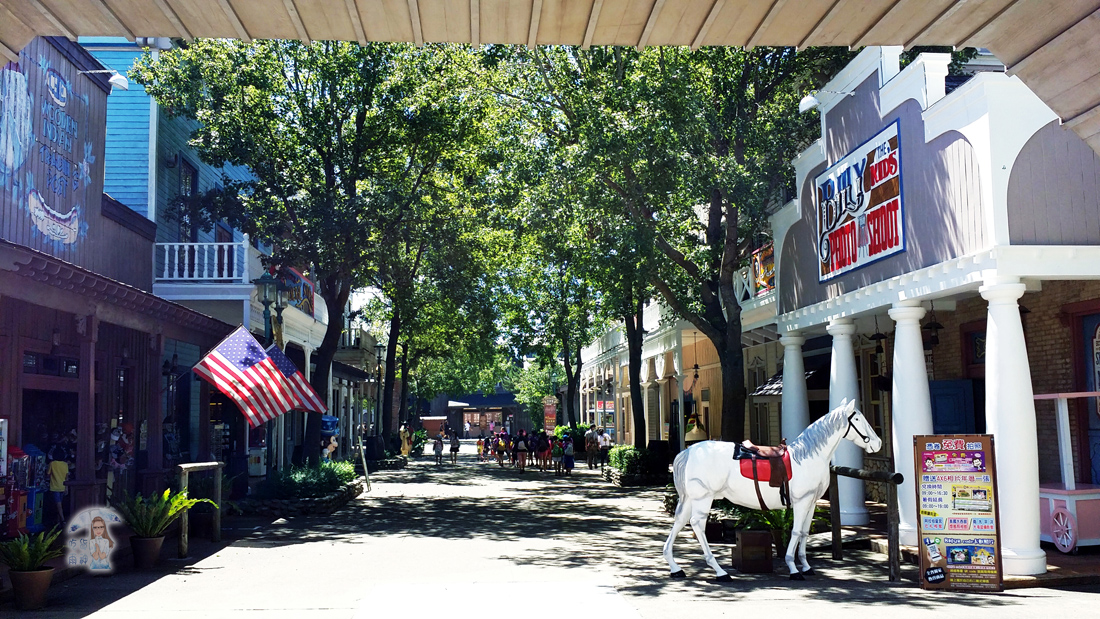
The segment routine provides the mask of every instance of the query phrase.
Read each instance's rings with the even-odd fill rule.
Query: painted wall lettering
[[[819,281],[824,281],[905,249],[899,125],[896,121],[836,162],[815,179],[815,203],[818,223]]]

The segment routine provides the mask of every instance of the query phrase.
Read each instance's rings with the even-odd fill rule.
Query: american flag
[[[300,404],[296,405],[296,409],[321,413],[327,413],[327,408],[310,384],[305,380],[304,376],[287,356],[274,344],[265,351],[286,379]]]
[[[193,368],[194,372],[205,379],[235,401],[253,429],[301,404],[294,395],[289,383],[256,339],[242,325],[212,350]]]

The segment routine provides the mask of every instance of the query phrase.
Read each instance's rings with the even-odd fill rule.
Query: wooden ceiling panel
[[[239,0],[231,0],[230,5],[252,38],[269,38],[298,39],[297,32],[280,0],[259,2],[251,2]],[[236,36],[234,28],[229,18],[225,14],[220,4],[213,2],[204,18],[214,20],[222,21],[232,34],[226,36]],[[169,0],[181,20],[193,34],[195,29],[176,5],[187,3],[180,0]]]
[[[857,41],[873,27],[880,17],[888,13],[891,6],[895,5],[895,0],[875,0],[871,2],[857,1],[847,3],[843,8],[843,13],[833,20],[831,27],[836,28],[835,34],[830,38],[820,40],[817,44],[855,47]]]
[[[771,2],[747,0],[727,0],[711,27],[703,41],[703,45],[733,45],[740,46],[745,44],[757,26],[765,16],[770,7]]]
[[[171,22],[154,3],[148,0],[106,0],[106,4],[124,25],[136,36],[177,36],[176,30]]]
[[[883,45],[883,41],[895,45],[907,43],[926,26],[934,21],[946,8],[955,3],[955,0],[901,0],[882,15],[862,40],[853,43],[863,45]]]
[[[215,37],[235,38],[239,36],[237,31],[232,22],[227,16],[218,0],[169,0],[170,5],[186,28],[196,37]],[[244,25],[250,36],[259,36],[252,33],[251,28],[256,27],[246,22]],[[229,1],[229,6],[235,10],[235,4]],[[237,0],[237,4],[247,4]]]
[[[49,36],[64,36],[61,32],[39,11],[28,2],[21,1],[17,2],[4,3],[0,10],[0,28],[10,25],[14,30],[18,29],[27,32],[36,32],[45,34]],[[7,62],[6,58],[0,57],[0,65]]]
[[[1017,0],[968,0],[964,2],[957,3],[959,8],[937,24],[931,26],[919,38],[914,41],[914,45],[955,45],[959,43],[970,33],[974,32],[1007,6]]]
[[[654,0],[604,0],[602,9],[592,41],[592,45],[623,45],[627,46],[636,45],[641,36],[654,4]]]
[[[1100,105],[1100,72],[1097,72],[1058,94],[1044,99],[1045,103],[1063,119],[1072,119]],[[1093,71],[1100,69],[1097,65],[1093,65]]]
[[[531,0],[480,0],[480,11],[481,15],[480,34],[483,42],[518,44],[526,44],[530,21],[532,5]]]
[[[772,19],[757,35],[756,45],[771,46],[784,46],[797,45],[813,28],[833,3],[831,0],[810,0],[801,2],[793,0],[778,5]]]
[[[409,9],[408,0],[360,0],[358,4],[364,29],[368,40],[373,41],[413,41],[413,32]]]
[[[1070,27],[1100,7],[1100,0],[1021,0],[1012,6],[969,43],[975,46],[990,48],[1006,66],[1011,66],[1061,32]]]
[[[579,45],[583,40],[589,17],[593,4],[593,0],[543,0],[537,43],[542,44],[562,44]]]
[[[653,30],[650,35],[648,44],[652,46],[665,45],[673,45],[677,46],[690,45],[709,14],[713,2],[691,2],[683,0],[668,0],[665,4],[655,23]]]
[[[106,34],[113,36],[125,36],[110,19],[106,17],[99,6],[99,0],[85,0],[79,3],[75,3],[71,0],[42,0],[42,4],[67,25],[79,36],[102,36]],[[28,9],[37,12],[30,3],[22,2],[11,2],[7,0],[0,1],[6,8],[9,4],[13,10],[21,4],[24,8],[20,13]],[[51,27],[47,32],[54,34],[55,29]],[[44,32],[36,30],[36,35]],[[21,43],[26,44],[29,40]]]
[[[446,41],[464,43],[470,43],[470,7],[469,0],[419,0],[419,9],[424,40],[433,42],[440,41]]]
[[[357,34],[353,24],[347,12],[346,4],[341,0],[293,0],[305,28],[311,39],[329,39],[353,41],[357,40]]]

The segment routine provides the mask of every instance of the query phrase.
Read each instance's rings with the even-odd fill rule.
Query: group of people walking
[[[479,462],[491,462],[494,458],[500,467],[513,467],[523,474],[529,466],[543,472],[553,470],[555,475],[569,476],[575,467],[575,445],[571,436],[557,437],[548,432],[519,430],[515,435],[503,430],[477,440],[476,447]],[[611,446],[611,437],[605,429],[592,427],[584,434],[584,448],[587,464],[590,469],[602,468],[607,462],[607,456]],[[438,434],[435,438],[433,446],[437,464],[443,464],[445,448],[449,445],[451,464],[457,464],[457,456],[461,445],[458,431],[451,431]]]

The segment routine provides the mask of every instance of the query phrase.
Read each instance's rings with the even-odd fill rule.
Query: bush
[[[660,475],[668,472],[668,464],[664,454],[643,449],[640,450],[631,445],[619,445],[612,448],[609,453],[609,464],[627,475]]]
[[[268,498],[284,499],[320,497],[335,491],[356,478],[354,466],[351,462],[323,462],[320,467],[293,467],[275,471],[271,479],[260,485],[260,494]]]
[[[572,438],[575,452],[580,452],[585,450],[584,435],[592,426],[588,424],[578,424],[575,430],[567,425],[560,425],[555,427],[554,434],[557,439],[563,439],[567,435]]]
[[[424,429],[419,429],[413,433],[412,438],[410,456],[422,456],[424,447],[428,441],[428,432]]]

